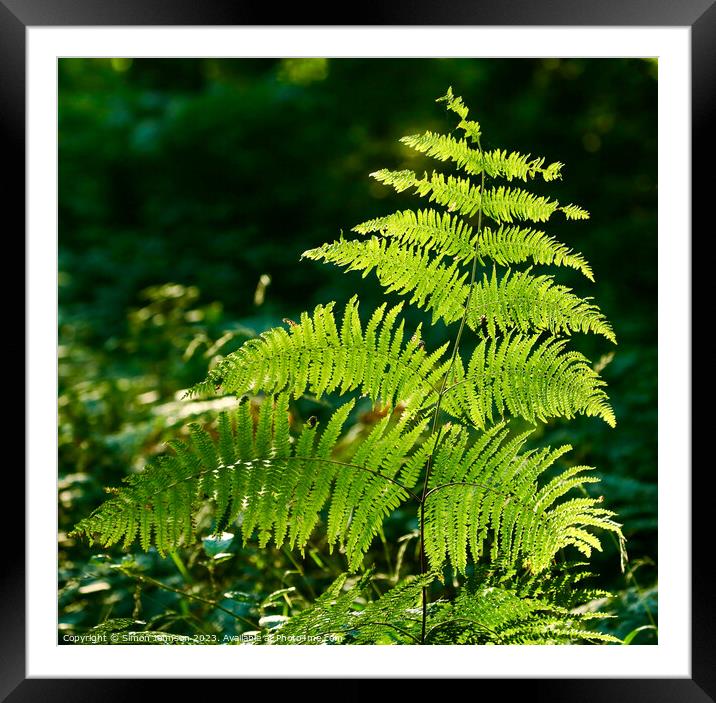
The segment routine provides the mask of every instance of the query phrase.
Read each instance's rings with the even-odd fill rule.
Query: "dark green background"
[[[619,423],[614,431],[592,418],[544,427],[539,442],[574,444],[570,462],[594,464],[604,476],[597,490],[623,520],[633,570],[622,576],[611,544],[594,560],[604,586],[620,592],[619,613],[632,628],[655,616],[656,560],[657,120],[657,64],[651,59],[408,59],[183,60],[61,59],[59,65],[60,588],[63,631],[81,631],[105,618],[131,612],[133,587],[90,559],[97,553],[65,535],[70,526],[102,501],[101,485],[115,484],[183,424],[176,392],[201,379],[214,354],[210,343],[229,330],[238,334],[219,351],[227,352],[246,338],[329,299],[342,303],[358,290],[366,311],[383,299],[375,280],[299,259],[302,251],[331,240],[361,221],[416,204],[406,193],[398,196],[367,177],[381,167],[427,169],[434,165],[396,142],[401,135],[427,130],[450,131],[455,122],[435,100],[451,85],[483,126],[483,148],[504,147],[565,162],[563,181],[534,187],[564,202],[576,202],[591,211],[590,221],[550,223],[549,232],[585,255],[597,276],[594,285],[570,270],[557,270],[557,278],[596,300],[613,324],[620,345],[614,348],[601,338],[577,337],[574,345],[596,360],[612,350],[616,354],[603,371]],[[282,586],[261,575],[284,567],[287,556],[279,552],[269,565],[262,555],[236,556],[255,570],[240,576],[259,590]],[[177,578],[168,566],[157,559],[146,566],[158,577]],[[272,278],[260,306],[254,300],[260,276]],[[155,602],[155,611],[178,607],[171,598]],[[427,341],[438,342],[447,332],[438,325]],[[317,585],[328,575],[313,561]],[[635,642],[649,642],[654,633],[645,630]]]

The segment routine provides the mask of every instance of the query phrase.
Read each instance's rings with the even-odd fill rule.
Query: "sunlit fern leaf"
[[[390,242],[373,237],[367,240],[342,240],[305,252],[303,256],[310,259],[333,263],[351,270],[362,271],[365,278],[374,268],[378,279],[388,292],[411,295],[408,302],[432,313],[433,322],[442,319],[449,323],[461,318],[468,289],[465,283],[468,273],[459,269],[456,263],[444,263],[441,256],[431,258],[418,247],[404,246],[397,242]]]
[[[473,329],[483,329],[492,337],[513,329],[526,333],[532,331],[550,331],[553,335],[568,334],[574,331],[600,334],[616,344],[612,328],[597,306],[575,295],[568,287],[555,284],[552,275],[535,276],[529,271],[507,271],[499,279],[494,269],[491,276],[484,274],[482,280],[474,286],[468,311],[467,324]],[[460,320],[468,300],[468,271],[444,259],[441,255],[431,258],[419,247],[373,237],[367,240],[340,240],[303,253],[304,257],[345,267],[349,270],[361,271],[364,277],[374,270],[379,281],[387,291],[410,296],[409,302],[431,313],[433,321],[441,320],[448,324]]]
[[[446,212],[442,213],[432,209],[425,209],[416,211],[406,210],[366,221],[354,227],[353,231],[362,234],[379,233],[383,236],[395,239],[405,245],[415,245],[426,251],[430,251],[457,259],[462,262],[468,261],[474,255],[473,236],[473,229],[468,223],[457,216]]]
[[[327,534],[329,543],[341,545],[345,550],[350,569],[357,569],[361,559],[386,517],[408,498],[407,489],[413,488],[398,480],[397,475],[426,429],[429,421],[414,422],[406,412],[395,424],[388,415],[373,428],[350,458],[351,465],[361,466],[363,470],[336,471],[333,495],[328,512]]]
[[[484,214],[499,223],[510,223],[515,220],[545,222],[557,211],[562,211],[567,219],[588,219],[589,215],[587,211],[575,205],[560,206],[558,202],[543,196],[537,196],[523,189],[501,186],[489,188],[482,192],[480,186],[465,178],[451,175],[447,176],[435,171],[429,177],[427,173],[421,179],[411,170],[392,171],[386,168],[369,174],[384,185],[392,186],[398,193],[413,187],[416,194],[422,197],[429,197],[430,201],[446,207],[448,211],[471,217],[481,209]]]
[[[357,644],[419,643],[421,621],[420,617],[419,602],[422,586],[428,584],[432,577],[414,578],[392,588],[376,600],[367,600],[368,587],[372,574],[368,572],[351,584],[346,573],[339,576],[315,602],[276,629],[263,633],[262,641],[269,644],[322,644],[326,643]]]
[[[578,352],[564,351],[568,341],[510,333],[500,340],[485,339],[478,343],[465,370],[460,361],[453,370],[442,405],[453,417],[468,418],[475,427],[484,428],[504,417],[521,417],[532,423],[558,417],[571,418],[579,414],[600,418],[613,427],[617,422],[604,388],[606,384],[592,367],[588,359]]]
[[[600,614],[572,612],[545,597],[537,598],[502,586],[469,584],[460,588],[457,597],[451,602],[440,600],[429,605],[426,644],[460,643],[469,644],[572,644],[586,642],[620,643],[618,639],[591,629],[591,622]],[[368,600],[371,573],[367,573],[351,584],[346,574],[339,576],[315,602],[274,629],[263,632],[259,641],[269,644],[415,644],[420,642],[422,621],[420,601],[423,587],[428,586],[435,575],[431,574],[407,580],[391,588],[376,599]]]
[[[399,192],[411,190],[435,205],[419,211],[404,210],[362,223],[353,230],[371,237],[322,245],[304,256],[376,275],[383,286],[460,332],[433,352],[426,350],[419,326],[412,335],[401,318],[402,305],[379,307],[361,321],[355,296],[338,319],[332,302],[260,335],[221,360],[190,393],[265,395],[259,405],[244,403],[219,417],[214,428],[189,427],[189,441],[170,441],[171,452],[152,460],[143,472],[134,475],[74,531],[104,545],[156,547],[162,555],[188,542],[210,514],[205,504],[214,503],[214,531],[240,529],[243,539],[303,549],[323,520],[329,547],[345,555],[348,569],[356,573],[386,517],[409,499],[424,512],[424,547],[429,565],[441,574],[448,565],[457,577],[471,572],[480,578],[453,601],[426,603],[427,623],[422,622],[422,593],[437,573],[399,584],[377,599],[367,589],[369,574],[356,581],[341,576],[314,605],[262,637],[337,635],[343,643],[418,643],[426,623],[428,643],[558,643],[615,641],[588,630],[586,622],[593,614],[571,612],[579,600],[590,596],[554,569],[555,556],[564,548],[587,556],[601,548],[602,531],[615,534],[624,556],[621,526],[583,486],[596,480],[585,466],[558,468],[557,462],[570,447],[527,449],[528,432],[514,436],[508,423],[514,417],[532,424],[583,414],[616,424],[602,378],[582,354],[568,350],[566,337],[575,332],[597,333],[614,342],[614,331],[596,306],[548,276],[514,268],[520,264],[568,266],[594,279],[585,259],[541,230],[522,225],[524,221],[546,222],[558,211],[569,220],[588,219],[589,213],[579,206],[487,180],[551,181],[561,177],[562,163],[500,149],[482,150],[480,125],[451,89],[439,101],[458,116],[463,137],[429,132],[404,138],[403,144],[456,167],[461,176],[382,169],[371,175]],[[323,428],[310,421],[297,433],[291,426],[289,402],[308,393],[315,398],[360,393],[386,409],[359,433],[343,431],[356,401],[342,402]],[[468,360],[462,331],[476,347]],[[561,594],[571,587],[571,601]]]
[[[466,136],[474,142],[478,142],[481,135],[481,128],[477,121],[467,119],[469,110],[460,96],[456,96],[452,93],[452,89],[448,88],[446,94],[435,100],[439,103],[445,102],[447,109],[452,111],[459,115],[461,119],[457,126],[465,131]]]
[[[74,529],[106,547],[121,541],[128,548],[139,534],[142,548],[146,550],[153,544],[162,555],[190,540],[194,533],[193,516],[208,499],[216,504],[219,528],[240,518],[240,529],[245,542],[257,533],[260,547],[271,541],[302,549],[308,541],[324,508],[328,506],[330,540],[346,552],[350,569],[356,569],[386,516],[411,496],[409,489],[396,478],[411,455],[426,427],[427,419],[417,422],[406,412],[395,421],[389,414],[357,449],[334,457],[334,451],[354,401],[347,402],[336,411],[321,434],[316,425],[306,425],[295,442],[289,434],[288,395],[264,400],[254,422],[248,402],[240,405],[232,418],[228,413],[219,417],[217,439],[196,425],[191,427],[192,443],[171,442],[174,453],[153,461],[141,473],[127,477],[124,487],[114,490],[114,496]]]
[[[579,270],[592,281],[594,274],[584,258],[542,231],[516,226],[501,226],[494,230],[486,226],[477,234],[473,234],[473,228],[459,216],[428,209],[415,211],[405,210],[359,224],[352,230],[360,234],[378,233],[384,237],[395,239],[405,245],[420,247],[423,251],[454,258],[457,262],[466,263],[476,255],[481,263],[491,260],[499,265],[507,266],[531,260],[535,264],[566,266]]]
[[[469,585],[461,588],[454,601],[443,606],[430,620],[426,640],[426,644],[447,644],[537,645],[591,643],[620,643],[620,639],[589,628],[591,617],[569,611],[543,599],[522,597],[510,589],[493,586]]]
[[[483,319],[489,335],[493,337],[514,329],[524,333],[534,330],[548,331],[553,335],[569,334],[574,331],[599,334],[615,344],[616,340],[612,327],[596,305],[574,294],[568,287],[554,283],[553,275],[534,275],[529,271],[507,271],[501,278],[494,269],[491,275],[483,274],[482,280],[475,285],[468,312],[468,324],[474,329],[478,327]]]
[[[429,406],[435,401],[448,365],[444,358],[445,346],[432,353],[426,352],[419,340],[419,330],[408,339],[397,316],[400,305],[387,311],[383,305],[373,314],[364,331],[357,312],[356,298],[347,304],[339,332],[331,305],[319,307],[288,330],[276,328],[247,343],[220,363],[194,391],[213,391],[218,384],[226,392],[244,393],[262,391],[269,393],[287,392],[297,396],[309,391],[319,395],[325,392],[343,393],[356,389],[376,400],[380,399],[392,405],[401,403],[411,410]],[[479,342],[465,370],[458,357],[449,380],[442,407],[457,419],[468,420],[479,429],[504,416],[522,417],[531,422],[557,417],[571,418],[578,414],[600,417],[613,427],[615,418],[604,389],[605,383],[581,353],[565,351],[566,341],[510,332],[500,340],[483,339]]]
[[[589,219],[590,215],[587,211],[579,206],[572,204],[568,204],[560,208],[564,213],[566,218],[572,220],[584,220]]]
[[[344,393],[357,389],[374,400],[394,405],[398,400],[408,407],[417,408],[428,397],[434,395],[438,380],[447,367],[444,359],[447,343],[428,355],[420,339],[420,326],[412,336],[405,335],[404,321],[396,322],[402,305],[390,309],[384,304],[373,313],[364,330],[358,312],[358,301],[355,296],[347,303],[340,327],[333,313],[334,303],[317,307],[311,316],[304,312],[299,323],[291,326],[289,330],[274,328],[247,342],[238,350],[228,356],[211,371],[206,380],[192,389],[190,393],[211,393],[220,388],[223,392],[243,394],[260,391],[272,394],[285,391],[297,398],[308,391],[319,397],[326,393]]]
[[[500,226],[495,230],[485,226],[478,235],[475,250],[479,260],[491,259],[495,263],[506,266],[531,260],[535,264],[566,266],[580,271],[590,280],[594,280],[592,269],[584,258],[542,231],[518,226]]]
[[[408,135],[399,140],[417,151],[442,161],[452,160],[458,168],[473,176],[483,172],[490,177],[502,177],[509,181],[516,179],[526,181],[540,174],[546,182],[561,177],[560,171],[562,164],[554,162],[545,168],[545,157],[530,158],[532,156],[498,149],[484,151],[472,148],[466,139],[457,139],[451,135],[437,134],[429,131],[422,134]]]
[[[601,551],[601,540],[593,533],[594,528],[613,532],[622,540],[620,527],[612,518],[612,512],[599,507],[600,499],[584,498],[561,499],[571,491],[599,479],[589,475],[590,467],[579,466],[568,468],[550,480],[538,481],[561,456],[571,449],[568,444],[555,450],[546,449],[522,451],[530,431],[511,438],[504,424],[497,424],[472,444],[463,427],[451,426],[436,453],[424,509],[425,550],[432,570],[440,571],[447,560],[458,573],[465,573],[469,564],[468,551],[475,563],[484,558],[485,542],[490,539],[490,560],[499,560],[501,564],[519,565],[536,574],[547,569],[558,551],[573,546],[588,558],[593,549]]]
[[[536,574],[504,564],[499,559],[493,564],[475,565],[470,576],[470,581],[485,586],[496,586],[513,590],[520,597],[541,599],[568,610],[579,609],[588,618],[600,619],[610,617],[593,606],[614,596],[607,591],[590,585],[590,581],[595,578],[595,574],[586,569],[587,562],[559,562],[552,565],[547,570]]]

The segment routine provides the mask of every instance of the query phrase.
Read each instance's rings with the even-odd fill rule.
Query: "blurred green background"
[[[618,420],[615,431],[594,418],[552,423],[540,429],[537,443],[572,443],[569,462],[596,465],[604,481],[595,489],[620,516],[628,542],[630,565],[623,575],[612,543],[593,560],[599,585],[618,593],[605,607],[620,616],[603,627],[622,636],[639,628],[633,643],[656,642],[657,454],[657,63],[650,59],[63,59],[59,60],[59,531],[60,638],[120,618],[142,620],[149,629],[182,635],[211,632],[243,632],[261,617],[292,613],[314,597],[344,566],[339,554],[329,555],[319,537],[304,557],[284,551],[243,549],[236,540],[207,541],[170,559],[94,549],[67,536],[69,529],[103,500],[102,488],[136,470],[190,419],[208,419],[228,401],[181,402],[181,390],[203,378],[209,365],[253,335],[330,299],[343,303],[358,290],[364,312],[384,299],[377,281],[298,259],[304,250],[333,239],[359,222],[417,204],[407,194],[397,195],[367,177],[381,167],[428,170],[435,165],[396,142],[405,133],[452,130],[455,122],[435,100],[451,85],[483,126],[485,148],[502,147],[565,162],[564,179],[540,189],[564,202],[576,202],[591,211],[589,222],[550,223],[549,232],[585,255],[597,276],[594,285],[570,270],[555,270],[558,280],[595,299],[614,326],[620,344],[614,348],[599,337],[575,337],[575,346],[602,365]],[[385,540],[367,555],[387,584],[416,569],[415,515],[405,510],[387,521]],[[353,418],[360,431],[373,419],[365,406]],[[437,325],[426,339],[430,345],[446,338],[446,329]],[[298,411],[320,416],[326,409],[305,404]]]

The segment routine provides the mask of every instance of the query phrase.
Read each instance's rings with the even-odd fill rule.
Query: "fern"
[[[445,409],[457,417],[469,417],[476,428],[481,428],[508,415],[522,418],[530,422],[558,417],[572,418],[578,413],[601,418],[613,428],[617,422],[603,387],[607,385],[591,367],[588,360],[578,352],[565,352],[566,341],[547,338],[541,341],[539,337],[509,333],[504,339],[495,341],[485,340],[478,343],[466,370],[458,363],[451,377],[453,383],[443,391]]]
[[[355,402],[350,400],[336,411],[320,434],[316,423],[306,424],[295,443],[290,436],[287,394],[262,402],[256,421],[252,417],[249,403],[240,404],[235,413],[222,413],[217,420],[216,439],[198,425],[190,425],[191,443],[171,441],[174,453],[149,464],[143,473],[128,477],[124,488],[75,529],[109,547],[121,540],[127,548],[137,536],[145,550],[153,543],[162,555],[193,538],[194,532],[192,517],[208,499],[215,503],[218,531],[241,516],[240,529],[245,543],[256,533],[262,548],[272,540],[277,546],[305,547],[325,505],[328,509],[328,530],[330,541],[344,548],[351,568],[356,568],[382,523],[382,519],[412,494],[402,481],[414,483],[416,477],[407,460],[428,421],[414,422],[407,412],[394,423],[389,415],[377,425],[353,455],[334,457],[342,429]]]
[[[619,643],[619,639],[593,629],[590,622],[607,616],[594,612],[580,612],[576,606],[604,593],[586,589],[575,589],[574,584],[586,574],[564,578],[549,588],[549,594],[540,591],[540,587],[551,580],[508,588],[488,575],[480,586],[473,580],[468,582],[453,602],[440,600],[431,604],[427,625],[426,641],[430,644],[562,644],[581,642],[600,642]],[[371,573],[367,573],[350,585],[348,574],[341,574],[312,605],[275,629],[263,631],[260,641],[267,644],[313,644],[336,643],[367,644],[415,644],[421,641],[422,620],[420,606],[423,587],[429,584],[434,574],[410,579],[392,588],[375,600],[367,600],[365,596]]]
[[[449,606],[445,607],[438,617],[432,619],[426,637],[429,644],[505,644],[509,645],[560,644],[570,644],[583,641],[590,643],[602,642],[619,643],[617,638],[590,628],[590,616],[571,612],[542,599],[523,597],[511,590],[492,586],[466,586]]]
[[[397,322],[402,305],[388,309],[384,304],[372,314],[364,333],[358,312],[358,301],[354,296],[347,305],[339,328],[331,306],[317,306],[312,316],[305,315],[287,331],[282,328],[275,328],[252,340],[213,369],[206,380],[192,389],[191,393],[209,392],[218,389],[240,395],[261,390],[268,393],[288,391],[296,398],[308,392],[319,398],[332,391],[342,394],[357,389],[377,402],[417,409],[434,403],[449,363],[444,357],[447,344],[428,354],[420,343],[420,327],[408,338],[403,321]],[[459,419],[469,418],[477,428],[484,428],[487,423],[508,413],[531,421],[553,417],[572,417],[578,413],[600,417],[613,427],[615,419],[603,388],[604,383],[589,365],[588,360],[578,352],[563,352],[566,341],[511,333],[502,340],[484,340],[478,344],[466,371],[459,364],[453,368],[450,387],[444,400],[445,409]]]
[[[434,206],[396,212],[355,225],[356,239],[340,239],[305,252],[304,258],[335,264],[366,276],[373,272],[384,289],[406,297],[398,306],[383,304],[362,319],[356,295],[336,314],[333,301],[250,340],[217,364],[189,395],[234,394],[244,399],[233,411],[220,414],[213,427],[188,426],[189,441],[173,440],[169,450],[127,481],[74,531],[103,545],[154,547],[163,555],[194,540],[207,504],[212,505],[216,533],[235,525],[244,540],[302,550],[319,531],[344,555],[347,570],[308,608],[260,636],[268,643],[310,638],[351,643],[556,643],[615,640],[588,628],[592,615],[574,612],[577,599],[589,600],[589,592],[574,588],[580,576],[556,565],[565,551],[589,558],[607,532],[616,538],[624,557],[622,533],[613,513],[584,492],[584,485],[598,481],[590,467],[563,463],[571,447],[535,447],[525,426],[583,415],[600,418],[612,427],[617,423],[601,377],[585,356],[568,348],[571,334],[595,333],[616,344],[614,330],[596,305],[534,267],[567,266],[594,280],[586,259],[529,222],[546,223],[558,212],[568,220],[588,219],[587,210],[527,190],[533,178],[549,183],[562,178],[562,163],[498,148],[485,152],[481,147],[482,129],[452,90],[438,100],[457,116],[462,136],[425,133],[402,138],[403,145],[457,169],[458,175],[382,169],[371,175],[398,192],[412,190]],[[421,571],[372,601],[365,598],[370,572],[354,579],[385,519],[403,504],[415,509],[420,535]],[[401,314],[407,302],[457,330],[452,340],[430,351],[422,339],[422,326],[409,331]],[[291,404],[308,394],[340,403],[323,428],[313,421],[295,428]],[[358,442],[347,429],[357,394],[370,398],[382,417]],[[454,600],[429,600],[430,591],[449,574],[463,581]],[[522,182],[526,187],[487,183],[488,178]],[[460,346],[465,338],[473,339],[469,357]]]
[[[382,169],[371,174],[377,181],[393,187],[398,193],[414,186],[416,194],[422,197],[429,196],[429,200],[468,217],[475,215],[480,210],[487,216],[498,222],[512,222],[516,219],[546,222],[557,211],[561,211],[567,219],[589,219],[588,211],[572,204],[560,206],[558,202],[542,196],[537,196],[523,189],[501,186],[485,190],[468,179],[451,175],[446,177],[442,173],[434,172],[429,176],[426,172],[421,179],[411,170],[392,171],[387,169]]]
[[[465,573],[468,566],[468,547],[474,562],[479,562],[483,554],[483,545],[489,534],[492,541],[491,558],[510,565],[520,562],[534,572],[546,570],[559,550],[572,545],[588,558],[593,549],[601,550],[600,541],[582,528],[589,525],[621,534],[612,512],[598,507],[599,499],[577,498],[554,504],[571,490],[598,480],[586,474],[591,467],[574,466],[538,487],[538,478],[572,447],[566,445],[555,450],[544,449],[521,452],[530,432],[526,432],[508,440],[508,431],[500,424],[483,433],[479,441],[468,447],[468,435],[462,427],[454,426],[448,429],[443,443],[436,453],[425,502],[424,520],[425,548],[432,570],[440,571],[447,556],[457,572]]]
[[[499,281],[494,271],[490,278],[485,274],[483,280],[474,287],[467,323],[474,330],[483,318],[488,321],[486,330],[493,337],[499,332],[513,328],[526,332],[548,330],[554,334],[569,333],[574,330],[599,333],[611,341],[616,341],[612,329],[597,307],[577,297],[565,286],[554,285],[552,276],[533,276],[528,272],[507,272]],[[432,313],[433,321],[442,320],[448,324],[460,319],[464,311],[470,287],[465,282],[469,274],[460,270],[455,262],[445,265],[441,256],[431,259],[421,250],[372,238],[366,242],[340,241],[305,252],[302,256],[344,266],[349,270],[360,270],[366,275],[375,268],[378,279],[388,292],[412,293],[410,302]]]
[[[561,164],[557,162],[544,167],[545,157],[532,158],[515,152],[509,153],[505,150],[497,149],[489,152],[472,149],[466,139],[456,139],[450,135],[435,134],[428,131],[421,135],[411,135],[403,137],[399,141],[416,150],[441,161],[451,160],[462,170],[471,175],[476,175],[485,172],[488,177],[502,177],[509,181],[516,179],[527,181],[539,173],[546,182],[561,177]]]
[[[387,216],[370,220],[354,227],[353,231],[362,234],[377,232],[384,237],[394,238],[404,244],[415,245],[426,251],[451,257],[463,264],[476,256],[482,265],[486,259],[492,259],[496,264],[505,266],[530,260],[537,264],[551,264],[571,267],[580,271],[590,280],[594,280],[592,270],[582,256],[577,254],[542,231],[515,226],[511,227],[501,226],[494,230],[486,226],[478,234],[473,234],[473,228],[458,216],[447,213],[440,213],[432,209],[424,209],[416,212],[408,210],[397,212]]]
[[[310,316],[304,312],[299,323],[290,324],[289,330],[275,328],[248,342],[212,370],[205,381],[191,389],[191,395],[218,390],[240,394],[262,391],[273,394],[287,389],[296,398],[309,391],[319,398],[328,393],[337,392],[343,394],[356,389],[376,400],[394,405],[398,399],[408,407],[418,407],[431,392],[444,370],[440,362],[447,348],[447,343],[429,355],[420,341],[421,326],[409,337],[405,334],[405,322],[397,320],[403,305],[388,309],[385,304],[374,311],[364,329],[358,313],[358,299],[354,296],[346,305],[340,327],[333,313],[334,304],[318,306]]]

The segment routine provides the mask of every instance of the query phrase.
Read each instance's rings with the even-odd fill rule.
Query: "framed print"
[[[8,701],[125,696],[162,678],[355,679],[354,695],[369,694],[383,678],[463,678],[558,700],[715,700],[713,618],[707,577],[710,528],[698,507],[708,493],[691,460],[691,232],[710,183],[695,168],[711,156],[716,12],[711,4],[574,4],[440,8],[427,4],[370,13],[361,7],[352,24],[290,12],[276,25],[262,6],[123,4],[0,2],[2,114],[9,201],[27,235],[25,552],[7,556],[3,601],[2,694]],[[20,504],[20,472],[9,472],[11,503]]]

